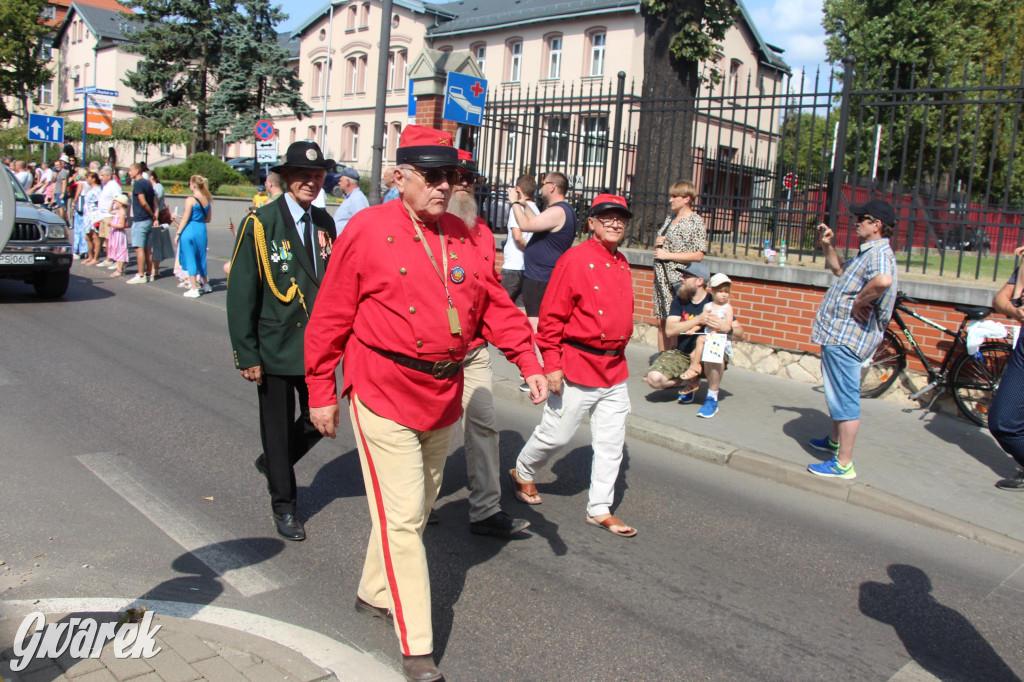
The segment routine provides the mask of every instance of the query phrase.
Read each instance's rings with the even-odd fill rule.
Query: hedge
[[[218,158],[207,153],[198,152],[189,157],[185,162],[179,164],[160,166],[156,169],[162,182],[173,181],[179,181],[187,184],[191,175],[198,174],[207,178],[209,190],[214,193],[221,185],[238,185],[247,183],[247,179]]]

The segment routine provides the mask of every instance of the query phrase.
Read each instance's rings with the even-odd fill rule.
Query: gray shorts
[[[145,220],[133,223],[131,230],[131,244],[133,248],[145,248],[151,246],[150,235],[153,224],[153,220]]]

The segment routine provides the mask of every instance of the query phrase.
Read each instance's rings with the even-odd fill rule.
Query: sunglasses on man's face
[[[437,185],[444,181],[451,185],[458,184],[463,173],[457,169],[449,169],[431,168],[425,169],[409,168],[409,170],[421,176],[427,185]]]
[[[863,214],[858,216],[857,217],[857,222],[873,222],[877,219],[868,214]]]

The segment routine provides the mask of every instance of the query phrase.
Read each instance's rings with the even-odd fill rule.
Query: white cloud
[[[811,73],[825,61],[825,32],[821,25],[822,13],[822,0],[746,0],[745,4],[759,32],[766,42],[784,49],[783,59],[794,68],[805,67]]]

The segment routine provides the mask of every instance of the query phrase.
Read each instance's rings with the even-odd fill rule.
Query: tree
[[[779,131],[780,140],[776,175],[779,179],[787,173],[795,173],[800,179],[802,185],[820,182],[828,172],[833,133],[833,124],[839,115],[831,112],[828,117],[810,113],[802,113],[797,110],[788,110]]]
[[[286,65],[287,53],[279,44],[276,26],[286,18],[279,7],[271,7],[268,0],[240,0],[241,11],[228,21],[228,31],[223,37],[223,58],[215,73],[218,84],[211,106],[210,126],[227,132],[226,141],[235,141],[252,135],[255,123],[274,109],[288,108],[299,119],[313,114],[312,110],[299,94],[302,84],[294,70]]]
[[[664,207],[664,197],[670,184],[677,179],[693,177],[692,143],[695,96],[702,77],[698,70],[700,62],[712,61],[722,49],[721,42],[734,20],[735,7],[731,0],[642,0],[641,5],[645,20],[643,106],[640,115],[636,174],[631,196],[635,215],[631,241],[649,242]],[[703,77],[716,83],[721,74],[713,67]]]
[[[210,123],[210,94],[216,87],[216,73],[221,66],[223,55],[223,36],[227,34],[236,14],[235,0],[129,0],[121,4],[134,10],[136,14],[123,14],[126,19],[133,22],[126,49],[141,56],[136,69],[127,73],[124,83],[143,96],[144,100],[135,100],[133,110],[139,116],[156,119],[167,125],[184,129],[192,132],[195,150],[204,151],[210,150],[212,135],[216,130]]]
[[[0,0],[0,26],[5,27],[0,37],[0,120],[6,122],[16,115],[27,121],[28,100],[38,101],[38,88],[53,78],[47,66],[48,59],[44,57],[43,44],[52,38],[50,28],[41,23],[40,18],[47,0]],[[13,111],[8,108],[8,97],[21,104],[20,111]]]

